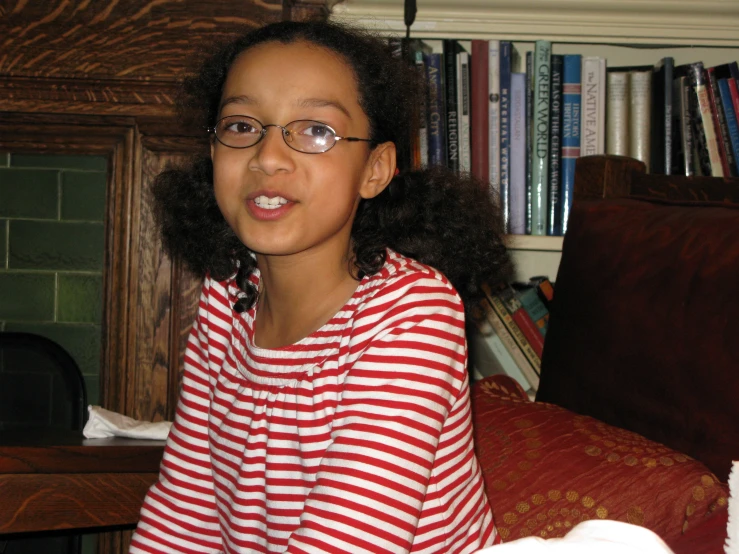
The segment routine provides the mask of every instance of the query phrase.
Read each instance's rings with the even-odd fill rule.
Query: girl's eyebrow
[[[297,101],[296,104],[300,107],[332,107],[342,112],[350,119],[352,118],[347,108],[339,101],[320,98],[305,98]]]
[[[323,107],[331,107],[343,112],[350,120],[352,118],[347,108],[340,101],[321,98],[305,98],[297,100],[296,105],[301,108],[314,107],[322,108]],[[221,101],[219,108],[219,113],[226,105],[233,104],[247,105],[254,106],[258,106],[259,102],[254,98],[247,95],[239,95],[226,98]]]
[[[246,95],[239,95],[226,98],[221,101],[219,108],[219,113],[226,105],[233,104],[258,105],[257,100],[253,98]]]

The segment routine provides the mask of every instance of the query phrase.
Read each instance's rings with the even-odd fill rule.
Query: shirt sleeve
[[[351,350],[359,352],[345,379],[331,434],[332,441],[320,464],[315,484],[306,502],[299,527],[290,537],[287,550],[290,554],[338,552],[409,553],[419,530],[419,520],[424,502],[443,495],[438,482],[430,483],[433,465],[440,455],[440,441],[448,459],[446,485],[470,478],[465,457],[473,456],[470,424],[463,307],[459,297],[449,284],[432,277],[415,277],[392,282],[357,314]],[[425,536],[435,535],[436,546],[444,545],[444,514],[440,514],[436,531],[424,529]],[[441,437],[445,424],[454,428],[447,437]],[[472,514],[459,513],[459,519],[463,520]],[[458,425],[449,421],[452,417],[459,419]]]
[[[219,522],[216,509],[212,471],[209,455],[207,421],[210,398],[210,381],[208,359],[209,332],[208,313],[210,281],[206,279],[200,298],[198,313],[190,334],[185,354],[183,381],[174,421],[166,443],[158,482],[151,487],[144,501],[139,522],[131,543],[130,554],[176,553],[181,554],[213,554],[223,552]]]

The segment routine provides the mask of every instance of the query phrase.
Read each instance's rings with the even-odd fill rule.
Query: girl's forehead
[[[357,89],[355,76],[353,70],[341,56],[326,48],[302,41],[286,44],[271,42],[255,46],[242,53],[236,58],[229,71],[225,86],[245,86],[256,87],[260,85],[280,87],[284,90],[304,88],[335,90],[356,96]]]

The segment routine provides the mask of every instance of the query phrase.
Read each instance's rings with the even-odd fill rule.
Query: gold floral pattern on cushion
[[[675,540],[716,511],[726,507],[728,490],[704,465],[684,455],[636,434],[550,404],[529,401],[500,381],[488,378],[474,385],[472,394],[473,420],[476,448],[497,527],[504,541],[533,535],[547,538],[564,536],[576,523],[590,519],[613,519],[647,527],[668,541]]]

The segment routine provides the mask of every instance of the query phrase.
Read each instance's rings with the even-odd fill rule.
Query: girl
[[[397,173],[396,158],[408,145],[418,87],[415,73],[379,39],[334,24],[282,22],[256,30],[226,46],[204,64],[198,75],[185,81],[186,108],[196,111],[210,134],[210,156],[195,161],[190,169],[164,171],[155,184],[156,206],[166,248],[205,276],[199,308],[187,348],[182,391],[157,483],[148,492],[131,548],[132,553],[341,552],[359,553],[472,552],[497,540],[472,443],[462,297],[472,307],[482,283],[500,277],[508,265],[496,210],[484,186],[441,169]]]

